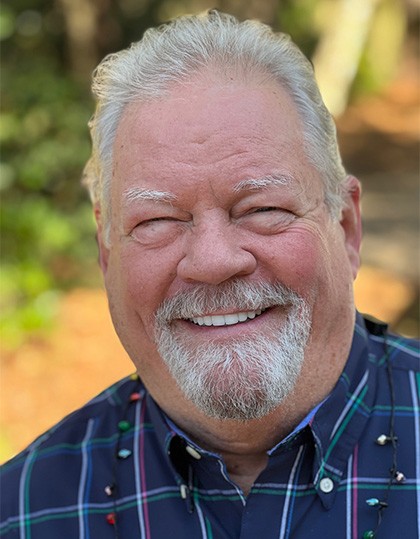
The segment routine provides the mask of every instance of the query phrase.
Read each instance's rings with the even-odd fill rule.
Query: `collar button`
[[[319,486],[320,490],[324,493],[329,493],[333,491],[334,487],[334,483],[330,478],[326,477],[327,478],[324,478],[320,481]]]
[[[186,445],[185,449],[194,459],[199,460],[202,458],[201,454],[193,447],[189,445]]]

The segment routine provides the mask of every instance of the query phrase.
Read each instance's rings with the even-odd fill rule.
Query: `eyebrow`
[[[175,194],[169,192],[165,192],[157,190],[150,190],[152,189],[134,187],[126,190],[123,193],[123,198],[126,203],[129,203],[141,200],[153,201],[156,202],[165,202],[170,203],[176,200],[177,198]]]
[[[291,183],[292,177],[288,175],[284,174],[276,174],[272,175],[268,175],[261,178],[255,179],[252,178],[240,181],[239,183],[234,186],[233,191],[235,192],[239,192],[247,190],[261,190],[267,187],[274,185],[287,185]]]
[[[171,203],[177,200],[177,196],[170,192],[166,192],[157,190],[153,190],[145,188],[134,187],[128,189],[123,192],[123,198],[126,203],[131,203],[137,201],[147,201]],[[284,174],[275,174],[273,175],[269,175],[256,179],[252,178],[240,181],[233,188],[233,193],[249,190],[260,190],[273,185],[287,185],[292,181],[292,177]]]

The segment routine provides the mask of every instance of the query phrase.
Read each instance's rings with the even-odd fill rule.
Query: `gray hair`
[[[235,17],[213,10],[199,15],[181,17],[159,27],[147,30],[141,40],[125,50],[108,56],[100,63],[93,75],[92,90],[97,100],[96,112],[89,124],[92,140],[92,155],[85,169],[83,182],[87,186],[93,203],[101,206],[106,237],[110,219],[110,187],[112,175],[113,146],[117,128],[125,106],[132,101],[148,101],[165,95],[172,84],[187,80],[193,74],[210,67],[217,70],[219,74],[236,72],[246,76],[256,74],[267,76],[279,83],[292,97],[302,121],[305,151],[309,159],[321,174],[325,187],[325,201],[333,216],[338,217],[343,205],[342,187],[346,177],[338,149],[335,124],[323,102],[315,80],[312,65],[286,34],[274,33],[268,26],[257,21],[240,22]]]

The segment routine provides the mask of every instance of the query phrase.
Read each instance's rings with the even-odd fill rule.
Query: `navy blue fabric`
[[[0,535],[6,539],[113,539],[163,538],[254,539],[361,538],[366,531],[377,529],[378,509],[367,504],[367,499],[387,500],[389,506],[382,511],[382,521],[376,537],[386,539],[420,537],[420,492],[419,355],[417,342],[390,335],[386,337],[395,389],[395,431],[398,437],[397,463],[406,480],[388,485],[393,456],[392,444],[378,445],[375,441],[380,434],[389,434],[391,406],[384,337],[379,327],[369,323],[369,332],[363,319],[358,315],[349,360],[332,393],[303,425],[269,451],[269,464],[256,481],[248,497],[231,481],[221,458],[197,446],[164,415],[136,377],[118,382],[42,436],[23,452],[3,466]],[[186,448],[189,444],[202,458],[196,459]]]

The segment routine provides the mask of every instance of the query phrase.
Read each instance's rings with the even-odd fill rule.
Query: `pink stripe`
[[[352,534],[353,539],[358,539],[358,532],[357,534],[358,526],[358,491],[357,487],[358,477],[357,473],[358,471],[358,445],[356,445],[354,450],[353,459],[352,482],[352,525],[353,529]]]
[[[140,416],[140,458],[140,474],[142,497],[142,504],[144,520],[146,539],[150,539],[150,528],[148,508],[147,498],[145,494],[146,492],[146,481],[145,466],[144,443],[144,421],[146,406],[146,399],[144,398],[142,402],[142,406]]]

